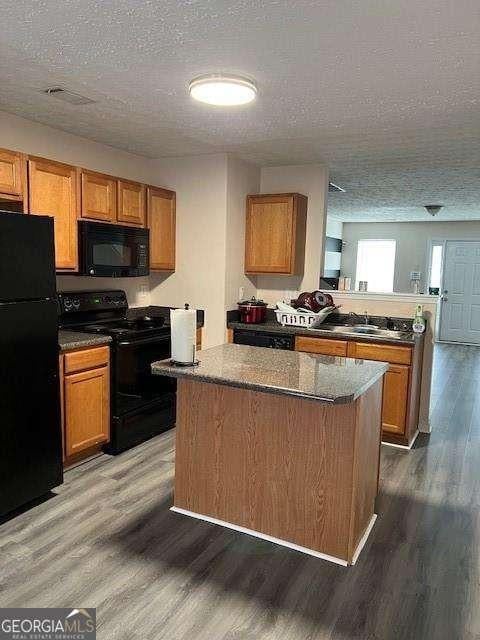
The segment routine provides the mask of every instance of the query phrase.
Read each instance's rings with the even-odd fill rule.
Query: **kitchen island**
[[[375,521],[374,504],[378,489],[382,391],[383,376],[387,369],[385,363],[229,344],[199,352],[200,365],[193,367],[178,367],[166,361],[152,363],[152,373],[178,378],[174,511],[233,529],[319,557],[345,565],[354,563]]]

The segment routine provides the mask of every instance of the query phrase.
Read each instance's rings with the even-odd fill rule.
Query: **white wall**
[[[240,296],[240,288],[243,288],[243,299],[250,298],[257,295],[257,288],[256,277],[247,277],[244,273],[245,239],[246,195],[258,193],[260,188],[260,167],[229,156],[227,160],[227,208],[225,274],[226,272],[225,293],[225,309],[235,309]]]
[[[341,271],[343,275],[352,277],[352,283],[355,278],[358,239],[392,239],[397,241],[396,252],[394,284],[394,291],[403,292],[411,292],[410,275],[411,270],[418,270],[422,272],[422,291],[427,285],[426,280],[428,276],[429,245],[431,240],[480,239],[480,221],[469,221],[447,222],[434,221],[430,222],[382,223],[375,222],[369,223],[343,223],[343,239],[346,244],[342,253]]]
[[[150,274],[151,289],[150,296],[152,305],[181,306],[187,302],[194,308],[201,308],[205,310],[204,346],[212,346],[224,342],[225,332],[225,260],[226,248],[227,156],[223,154],[152,160],[152,182],[176,191],[177,218],[176,257],[176,271],[172,274]]]
[[[106,173],[144,182],[149,182],[151,177],[151,159],[132,154],[70,134],[0,111],[0,146],[6,148],[44,157]],[[116,279],[69,276],[58,276],[57,281],[58,290],[72,290],[102,288],[122,288],[126,290],[129,302],[133,306],[149,305],[149,285],[148,278],[130,279]]]
[[[310,291],[317,289],[319,285],[319,279],[323,271],[324,249],[328,187],[328,169],[324,165],[314,164],[310,165],[300,165],[269,167],[261,167],[260,193],[274,193],[298,192],[308,196],[307,223],[307,234],[305,256],[305,268],[303,276],[257,276],[257,282],[258,288],[257,295],[273,305],[280,298],[285,297],[285,292]]]
[[[256,295],[256,283],[244,276],[245,199],[248,193],[259,192],[260,172],[258,167],[224,154],[201,156],[165,159],[153,161],[154,172],[151,179],[154,183],[175,190],[177,195],[177,259],[176,272],[170,275],[150,274],[151,289],[150,296],[152,304],[180,306],[187,302],[191,305],[205,310],[204,347],[213,346],[225,342],[226,310],[237,306],[239,287],[243,287],[245,296]]]
[[[325,235],[329,237],[343,239],[343,222],[332,218],[332,217],[327,215],[326,228]]]
[[[333,238],[342,239],[343,235],[343,224],[341,221],[333,219],[327,215],[326,229],[325,236]],[[324,270],[340,270],[341,266],[341,253],[337,252],[333,252],[325,250],[324,265]]]

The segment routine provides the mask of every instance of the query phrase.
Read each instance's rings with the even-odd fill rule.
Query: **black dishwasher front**
[[[269,333],[261,331],[234,329],[233,343],[239,344],[263,347],[287,350],[294,350],[294,335],[275,333]]]

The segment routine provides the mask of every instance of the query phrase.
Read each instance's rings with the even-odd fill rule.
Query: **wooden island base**
[[[360,397],[348,404],[332,404],[297,397],[257,391],[182,378],[178,380],[178,399],[176,445],[174,511],[240,531],[319,557],[345,565],[354,563],[374,523],[374,504],[378,489],[382,391],[382,379],[378,380]]]

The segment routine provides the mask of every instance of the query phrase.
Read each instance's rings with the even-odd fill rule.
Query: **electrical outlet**
[[[238,292],[238,299],[240,302],[244,300],[244,287],[242,286],[240,286]]]

